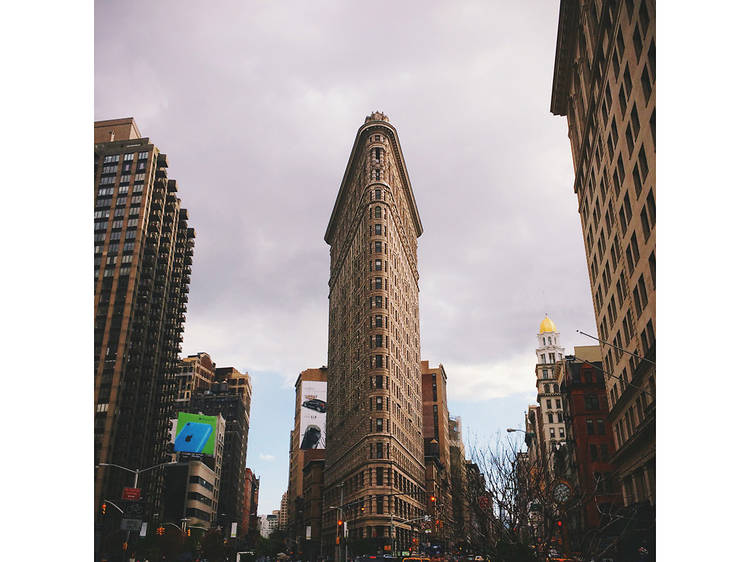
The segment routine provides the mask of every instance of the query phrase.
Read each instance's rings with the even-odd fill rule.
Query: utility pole
[[[343,489],[344,483],[343,481],[339,484],[340,492],[340,500],[338,508],[337,535],[339,542],[337,550],[337,556],[338,562],[342,562],[341,549],[343,541],[343,532],[343,524],[339,526],[338,521],[343,521]]]

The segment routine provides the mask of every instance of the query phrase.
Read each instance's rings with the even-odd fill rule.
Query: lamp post
[[[339,537],[339,527],[343,527],[343,509],[344,505],[343,498],[343,490],[344,482],[342,481],[338,486],[340,489],[340,504],[337,506],[328,506],[328,509],[336,509],[338,514],[337,521],[336,532],[336,536],[339,540],[338,548],[336,550],[336,554],[337,562],[342,562],[341,557],[341,546],[344,537]],[[342,521],[342,525],[338,525],[338,521]],[[321,550],[322,548],[322,537],[321,535]],[[343,535],[343,528],[340,534]],[[345,553],[346,558],[347,553]]]
[[[390,533],[389,531],[391,542],[391,555],[394,551],[394,529],[395,531],[393,513],[394,507],[393,502],[391,502],[390,509]],[[397,493],[392,493],[387,495],[391,498],[402,495],[410,495],[410,492],[399,492]]]
[[[142,469],[132,469],[111,463],[99,463],[95,468],[104,467],[114,467],[134,474],[133,488],[137,488],[138,480],[140,474],[166,465],[176,464],[176,461],[169,461],[167,462],[161,463]],[[129,544],[130,530],[128,530],[126,536],[125,545]],[[123,556],[124,558],[127,554],[124,548]]]

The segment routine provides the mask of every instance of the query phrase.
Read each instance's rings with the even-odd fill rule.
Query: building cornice
[[[555,115],[567,116],[569,86],[576,39],[575,32],[578,21],[578,0],[560,0],[560,6],[552,87],[550,112]]]

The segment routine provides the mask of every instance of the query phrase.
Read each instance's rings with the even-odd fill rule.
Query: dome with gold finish
[[[556,333],[557,329],[555,325],[551,319],[545,314],[545,319],[541,322],[540,327],[540,333],[551,332]]]

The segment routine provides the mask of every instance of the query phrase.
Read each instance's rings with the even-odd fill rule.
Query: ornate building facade
[[[563,417],[562,398],[559,385],[554,378],[555,363],[564,359],[564,348],[560,346],[560,335],[550,317],[546,316],[540,325],[540,329],[537,335],[539,346],[536,350],[537,362],[535,369],[537,392],[537,400],[539,407],[541,432],[538,436],[540,443],[544,442],[542,449],[548,452],[554,451],[556,447],[566,439],[565,424]]]
[[[425,474],[422,425],[417,239],[423,229],[396,130],[384,114],[377,112],[369,116],[358,130],[325,236],[330,247],[328,385],[327,443],[324,506],[339,506],[323,512],[323,544],[330,554],[340,532],[337,520],[347,521],[349,540],[362,540],[386,550],[411,544],[412,536],[408,520],[425,515]]]

